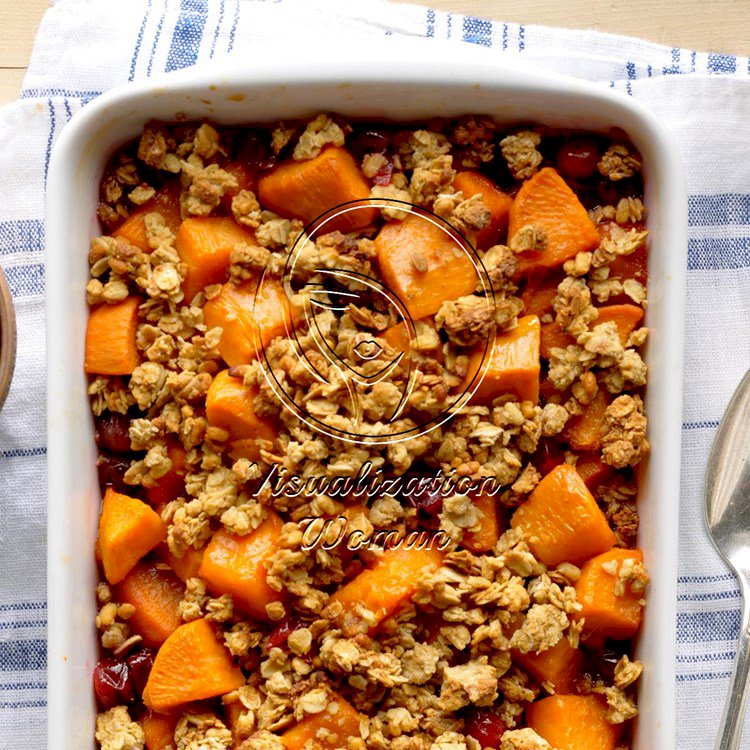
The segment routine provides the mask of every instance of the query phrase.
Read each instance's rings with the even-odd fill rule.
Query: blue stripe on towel
[[[208,8],[208,0],[181,0],[179,16],[175,28],[166,64],[166,71],[180,69],[194,65],[197,60],[207,16]]]
[[[488,47],[491,46],[492,32],[492,22],[488,19],[466,16],[463,22],[463,39],[464,41]]]
[[[44,226],[43,221],[32,219],[0,222],[0,256],[14,253],[42,251],[44,244]]]

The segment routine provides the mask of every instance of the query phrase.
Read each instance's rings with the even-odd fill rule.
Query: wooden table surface
[[[664,44],[702,50],[746,55],[750,54],[750,0],[425,0],[424,4],[435,8],[523,23],[582,28],[639,36]],[[17,97],[39,23],[49,0],[0,0],[0,105]]]

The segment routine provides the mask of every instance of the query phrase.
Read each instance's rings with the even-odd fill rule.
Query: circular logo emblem
[[[345,442],[382,445],[412,439],[442,425],[468,403],[481,380],[495,334],[494,325],[483,340],[461,353],[468,354],[468,372],[462,382],[451,390],[439,411],[416,408],[412,401],[416,390],[432,382],[439,367],[443,343],[434,324],[434,314],[414,319],[425,309],[424,300],[431,296],[439,299],[442,290],[450,300],[451,272],[459,267],[466,295],[474,291],[494,314],[494,294],[486,271],[472,244],[443,218],[411,204],[389,199],[370,199],[340,205],[315,219],[298,238],[287,259],[282,280],[283,292],[296,311],[293,325],[286,331],[296,358],[320,393],[335,394],[336,412],[320,407],[320,399],[307,399],[308,393],[275,374],[263,338],[256,335],[256,351],[268,384],[286,409],[315,431]],[[403,251],[390,274],[362,272],[363,263],[351,262],[346,252],[320,252],[315,242],[342,226],[364,226],[371,222],[373,208],[402,211],[411,226],[409,246],[395,249],[396,255]],[[264,272],[258,284],[256,300],[269,298],[267,286],[278,285],[278,278]],[[371,404],[379,399],[388,403],[373,419]],[[357,221],[356,212],[368,211],[366,220]],[[382,331],[381,320],[397,321]],[[425,331],[431,335],[431,345],[424,346]],[[341,318],[348,313],[348,322],[341,325]],[[387,285],[383,277],[393,277]]]

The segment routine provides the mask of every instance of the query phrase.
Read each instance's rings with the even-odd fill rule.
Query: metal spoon
[[[715,746],[715,750],[735,750],[739,747],[749,690],[750,660],[750,370],[745,376],[731,399],[717,433],[709,459],[705,491],[705,515],[708,531],[717,550],[737,575],[743,599],[742,614],[739,639],[729,694],[726,701],[720,732]]]

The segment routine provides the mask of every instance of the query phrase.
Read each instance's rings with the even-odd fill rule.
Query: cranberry
[[[101,658],[95,666],[93,676],[95,693],[98,701],[102,708],[106,709],[133,701],[135,696],[133,681],[127,664],[121,660],[110,658]]]
[[[390,184],[394,170],[394,165],[392,161],[388,160],[376,173],[373,178],[373,183],[377,185],[386,186]]]
[[[95,437],[97,444],[100,448],[112,453],[118,454],[129,453],[131,444],[128,432],[130,424],[130,420],[127,415],[107,411],[97,419]]]
[[[546,439],[541,439],[532,460],[534,464],[542,476],[545,476],[557,466],[565,462],[565,458],[562,449],[558,443],[554,440]]]
[[[412,506],[430,516],[436,516],[441,512],[443,503],[443,497],[440,491],[440,483],[434,481],[434,477],[425,476],[423,477],[410,477],[405,481],[405,486],[409,487],[413,491],[405,498]]]
[[[97,466],[100,488],[103,494],[107,487],[111,487],[116,491],[126,493],[132,490],[124,481],[124,474],[130,468],[131,462],[130,458],[115,455],[101,454],[97,461]]]
[[[275,647],[284,650],[288,650],[287,640],[289,635],[301,626],[300,621],[295,617],[287,617],[278,624],[269,634],[267,640],[267,648],[270,649]]]
[[[260,135],[252,133],[245,137],[239,149],[238,156],[238,160],[242,161],[252,171],[263,171],[272,168],[276,163],[277,157],[270,148],[270,147]]]
[[[134,689],[137,695],[141,696],[144,690],[154,662],[154,655],[152,651],[148,649],[143,649],[129,655],[126,660],[126,664],[132,679]]]
[[[470,710],[466,717],[464,727],[464,733],[478,741],[483,748],[499,748],[502,735],[506,731],[507,727],[500,717],[489,709],[481,709],[475,708]]]
[[[601,649],[586,649],[585,673],[590,676],[593,680],[600,680],[608,684],[612,684],[614,677],[614,670],[617,663],[626,651],[629,644],[627,642],[623,643],[606,641]]]
[[[388,132],[383,130],[369,129],[360,132],[350,140],[350,148],[360,158],[368,153],[375,153],[384,154],[389,150],[391,143],[391,138]]]
[[[573,138],[563,143],[557,153],[556,161],[559,171],[566,177],[576,179],[586,179],[590,177],[596,172],[598,163],[600,159],[600,151],[598,145],[590,138]]]

